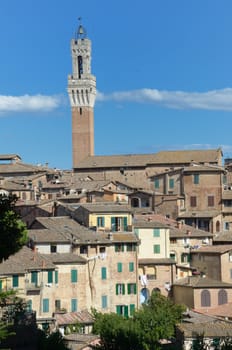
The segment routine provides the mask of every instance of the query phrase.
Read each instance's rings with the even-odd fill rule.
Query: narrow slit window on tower
[[[83,61],[82,56],[78,56],[78,75],[80,79],[81,77],[81,76],[83,73]]]
[[[80,106],[80,115],[82,115],[82,108]]]

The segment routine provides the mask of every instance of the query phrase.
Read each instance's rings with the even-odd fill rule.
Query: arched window
[[[218,293],[218,305],[220,305],[228,303],[227,292],[225,290],[221,289]]]
[[[140,297],[140,302],[141,304],[146,303],[150,296],[149,294],[149,290],[147,288],[143,288],[142,290],[141,288]]]
[[[203,290],[201,293],[201,306],[204,307],[210,307],[211,305],[211,301],[210,292],[207,290]]]

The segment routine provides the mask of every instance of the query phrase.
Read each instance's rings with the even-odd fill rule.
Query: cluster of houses
[[[188,316],[179,329],[187,349],[198,329],[204,329],[204,334],[211,339],[232,336],[232,269],[232,167],[229,159],[222,164],[222,149],[209,150],[165,151],[148,155],[89,156],[71,171],[52,169],[45,165],[31,165],[23,163],[19,155],[0,155],[0,194],[14,193],[18,198],[16,208],[28,228],[28,245],[0,264],[0,288],[4,290],[15,289],[18,295],[27,300],[28,308],[36,313],[37,324],[45,329],[57,327],[66,334],[70,332],[70,325],[76,322],[82,324],[82,333],[90,333],[92,324],[91,313],[92,307],[102,312],[115,312],[128,317],[146,301],[155,289],[172,298],[174,302],[186,305]],[[220,334],[213,333],[209,323],[220,329]]]

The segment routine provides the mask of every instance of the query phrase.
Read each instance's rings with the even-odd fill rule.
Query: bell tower
[[[71,40],[72,70],[72,75],[68,75],[68,91],[72,112],[72,148],[73,170],[78,166],[79,162],[88,156],[94,155],[94,107],[96,95],[96,78],[91,73],[91,41],[87,38],[85,28],[80,24],[76,33],[75,38]]]

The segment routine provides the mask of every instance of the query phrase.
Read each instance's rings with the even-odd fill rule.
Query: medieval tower
[[[88,156],[94,155],[94,107],[96,95],[96,78],[91,73],[91,41],[86,36],[86,32],[82,25],[79,25],[75,38],[71,40],[72,70],[72,75],[68,75],[68,92],[72,110],[72,147],[73,169],[75,169],[82,160]]]

